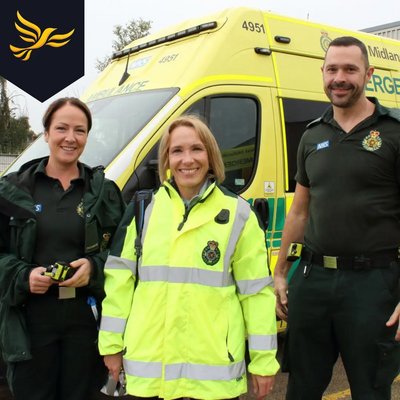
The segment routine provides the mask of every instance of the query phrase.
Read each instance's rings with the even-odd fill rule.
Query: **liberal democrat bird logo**
[[[30,28],[30,30],[22,28],[15,22],[15,26],[17,30],[26,36],[18,35],[26,42],[35,43],[27,48],[20,48],[10,45],[10,48],[15,57],[19,58],[23,61],[29,60],[32,50],[41,48],[42,46],[47,45],[53,47],[62,47],[70,41],[69,37],[74,33],[75,29],[66,34],[64,34],[49,36],[58,28],[48,28],[43,31],[36,25],[24,19],[17,10],[17,17],[21,24],[23,24],[26,28]],[[61,41],[63,42],[56,42]]]

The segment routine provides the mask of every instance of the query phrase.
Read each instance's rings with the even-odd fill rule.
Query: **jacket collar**
[[[36,214],[32,195],[34,187],[35,175],[37,173],[43,172],[48,160],[48,156],[43,158],[32,160],[22,166],[19,171],[8,174],[0,179],[0,208],[5,215],[26,219],[33,218]],[[103,190],[104,172],[102,167],[98,167],[92,168],[83,163],[79,163],[80,175],[85,181],[85,189],[84,202],[87,208],[95,207],[101,198],[100,191]]]
[[[185,204],[184,200],[181,197],[179,191],[175,182],[173,179],[169,179],[171,180],[166,181],[162,184],[166,189],[168,194],[171,198],[174,197],[179,197],[184,203]],[[198,199],[195,203],[196,204],[200,202],[204,202],[206,199],[213,191],[217,185],[216,181],[211,181],[210,179],[208,185],[202,194],[200,189],[200,191]]]

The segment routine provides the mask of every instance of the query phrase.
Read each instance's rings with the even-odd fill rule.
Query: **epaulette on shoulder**
[[[311,122],[307,125],[307,129],[309,129],[311,127],[320,123],[322,119],[322,117],[320,117],[316,119]]]
[[[392,118],[395,119],[400,122],[400,109],[398,108],[390,108],[389,111],[388,115]]]

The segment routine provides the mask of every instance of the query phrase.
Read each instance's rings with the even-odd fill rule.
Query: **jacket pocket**
[[[397,302],[399,301],[399,285],[400,269],[399,265],[397,261],[391,261],[389,268],[383,268],[378,270],[378,273],[380,273],[383,279],[383,283],[394,300]]]
[[[230,351],[229,346],[229,318],[228,320],[226,336],[226,345],[227,355],[231,363],[235,362],[235,360],[233,356]]]
[[[23,243],[22,236],[23,231],[28,221],[15,218],[11,218],[9,222],[10,232],[10,252],[11,254],[15,254],[17,257],[21,257],[21,247]]]
[[[227,313],[227,318],[225,328],[225,339],[226,351],[226,355],[230,361],[230,362],[234,362],[235,361],[234,358],[231,353],[229,348],[229,344],[230,340],[229,339],[229,318],[230,320],[229,310]]]
[[[23,312],[17,306],[9,306],[3,303],[0,303],[0,341],[1,349],[4,361],[9,362],[13,362],[24,361],[32,358],[30,351],[30,342],[25,319]]]
[[[395,341],[377,343],[379,356],[376,370],[376,374],[374,386],[377,387],[388,385],[391,385],[394,380],[399,373],[400,361],[400,342]]]

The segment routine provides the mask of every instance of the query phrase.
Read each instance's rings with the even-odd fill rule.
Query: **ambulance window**
[[[249,182],[253,171],[254,163],[256,138],[257,134],[257,104],[254,99],[242,97],[219,97],[210,99],[209,122],[210,128],[216,138],[222,154],[225,167],[226,178],[224,185],[236,192],[244,188]]]
[[[82,156],[82,161],[90,165],[102,165],[107,166],[127,145],[143,128],[151,119],[172,97],[177,91],[177,89],[168,89],[164,90],[153,90],[137,92],[130,94],[118,96],[114,96],[89,103],[88,104],[93,116],[93,127],[89,135],[87,144],[84,152]]]
[[[202,118],[204,118],[205,112],[205,106],[206,102],[204,98],[203,98],[192,105],[185,113],[186,114],[188,114],[198,116]]]
[[[249,183],[252,175],[255,162],[256,148],[256,141],[258,126],[257,120],[258,110],[258,104],[254,98],[245,97],[239,96],[235,97],[231,96],[215,96],[202,99],[192,105],[184,114],[195,114],[205,117],[218,143],[224,161],[226,177],[224,185],[235,192],[241,192]]]
[[[308,124],[322,115],[324,111],[328,108],[329,104],[324,102],[294,99],[286,99],[282,99],[283,103],[286,137],[288,168],[289,188],[288,192],[294,192],[296,184],[295,177],[297,169],[297,151],[300,140]]]

